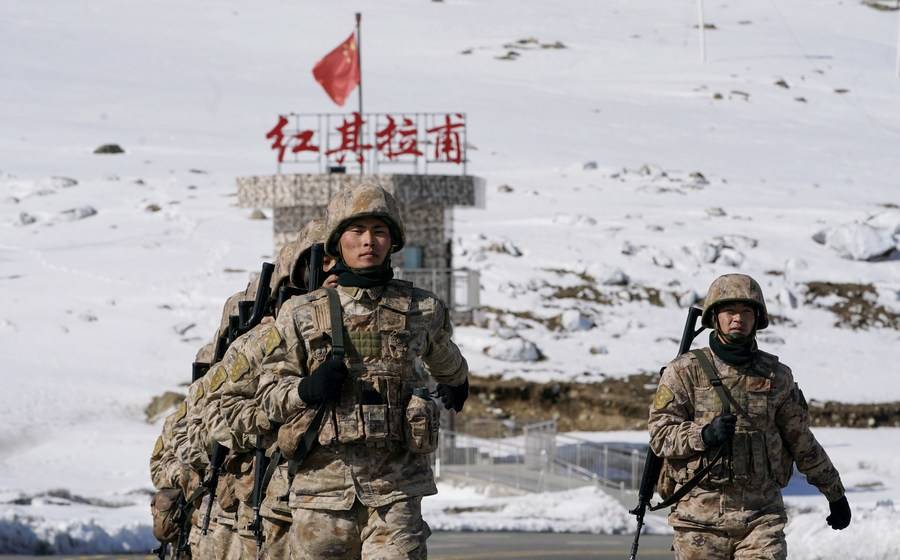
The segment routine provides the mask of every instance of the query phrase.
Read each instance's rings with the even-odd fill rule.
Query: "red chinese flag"
[[[360,82],[360,72],[355,35],[351,34],[346,40],[320,60],[313,69],[313,74],[317,82],[321,84],[331,99],[338,105],[342,106],[348,96]]]

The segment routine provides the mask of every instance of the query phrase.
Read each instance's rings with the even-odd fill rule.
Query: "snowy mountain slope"
[[[729,1],[708,7],[707,64],[700,64],[694,2],[566,2],[390,1],[373,8],[346,2],[69,2],[50,0],[0,5],[0,126],[0,294],[0,355],[5,357],[0,412],[0,488],[5,496],[32,495],[56,488],[111,500],[139,500],[134,492],[149,486],[146,460],[159,427],[145,424],[142,411],[152,396],[185,383],[193,353],[212,332],[222,303],[271,252],[271,221],[249,221],[249,210],[234,207],[235,176],[275,172],[275,157],[263,138],[279,112],[335,110],[310,75],[312,64],[351,32],[353,11],[362,8],[366,111],[465,111],[469,117],[470,171],[488,179],[487,209],[455,212],[456,264],[479,269],[483,280],[481,326],[459,328],[456,333],[475,373],[544,379],[594,379],[656,369],[673,355],[685,307],[719,273],[738,270],[760,277],[779,320],[763,339],[764,347],[783,357],[810,398],[863,402],[898,400],[897,329],[873,327],[856,330],[834,327],[841,298],[809,288],[809,282],[872,283],[865,315],[900,313],[900,261],[858,262],[811,238],[823,230],[876,217],[877,228],[895,242],[898,194],[896,150],[900,137],[899,80],[892,74],[897,15],[838,0],[747,3]],[[93,155],[94,147],[113,141],[122,145],[122,155]],[[510,362],[532,351],[518,339],[533,343],[545,358],[537,362]],[[73,517],[95,515],[75,505]]]

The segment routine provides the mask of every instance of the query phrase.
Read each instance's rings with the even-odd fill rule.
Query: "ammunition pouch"
[[[663,500],[668,499],[675,492],[677,484],[678,484],[675,479],[675,470],[668,459],[662,459],[663,463],[660,470],[660,474],[655,487],[657,491]]]
[[[241,502],[248,503],[252,500],[253,484],[253,453],[241,453],[229,456],[224,465],[224,469],[231,479],[231,483],[234,489],[235,498]]]
[[[428,454],[436,451],[438,444],[440,412],[437,402],[432,399],[413,394],[406,408],[405,423],[407,447],[412,452],[418,454]]]
[[[765,437],[765,444],[767,451],[767,455],[771,476],[779,486],[783,488],[788,484],[793,473],[794,460],[790,453],[785,446],[781,437]]]
[[[260,512],[263,517],[274,520],[290,523],[292,522],[292,516],[289,504],[291,482],[288,473],[288,465],[286,461],[281,461],[277,466],[273,467],[273,474],[267,486],[264,498],[261,505]]]
[[[215,501],[218,506],[224,513],[233,514],[237,511],[239,501],[235,493],[235,476],[230,473],[223,473],[219,478],[216,490]]]
[[[180,497],[182,493],[180,489],[170,488],[160,490],[153,495],[151,501],[151,513],[153,521],[153,533],[155,538],[162,543],[176,542],[180,531],[180,514],[179,516]]]
[[[342,444],[359,443],[375,447],[383,447],[387,445],[402,442],[404,438],[403,421],[405,406],[411,391],[405,390],[402,381],[395,376],[379,375],[375,373],[350,384],[350,390],[345,392],[334,410],[334,423],[326,421],[320,443],[335,441]]]
[[[241,502],[235,517],[234,529],[240,536],[250,538],[255,536],[252,527],[253,522],[255,518],[255,514],[251,505],[245,502]]]

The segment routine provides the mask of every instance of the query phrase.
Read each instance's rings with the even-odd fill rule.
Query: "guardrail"
[[[555,433],[555,422],[522,427],[521,434],[499,438],[474,436],[442,429],[438,451],[434,455],[435,476],[458,475],[506,486],[527,492],[538,492],[569,489],[592,483],[623,498],[632,494],[639,487],[646,446],[626,443],[600,443]]]

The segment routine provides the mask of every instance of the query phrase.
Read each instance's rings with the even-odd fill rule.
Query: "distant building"
[[[479,277],[476,271],[454,269],[452,258],[453,221],[452,207],[484,207],[484,179],[467,175],[382,174],[362,175],[338,173],[282,174],[237,178],[239,206],[250,208],[271,208],[273,212],[273,239],[276,253],[283,244],[293,239],[310,219],[324,216],[328,202],[333,194],[344,187],[375,183],[394,195],[400,206],[407,233],[406,248],[391,259],[398,277],[413,281],[416,285],[434,292],[456,311],[471,309],[479,305]]]

